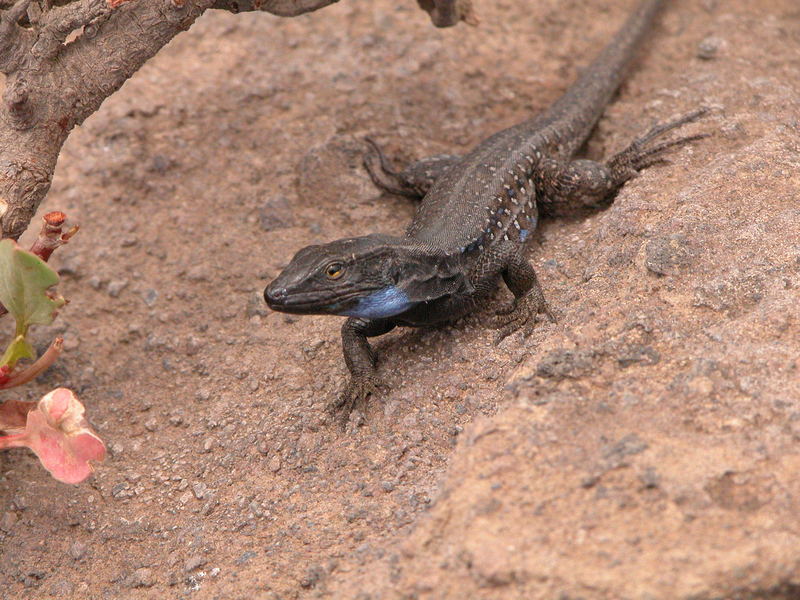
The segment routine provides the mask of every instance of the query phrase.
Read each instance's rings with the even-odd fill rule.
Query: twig
[[[339,1],[340,0],[216,0],[211,8],[225,10],[235,13],[253,11],[265,11],[279,16],[288,17],[292,17],[314,11]]]
[[[63,348],[63,338],[58,337],[52,343],[46,352],[39,357],[36,361],[25,369],[13,375],[7,380],[0,385],[0,389],[6,389],[18,386],[28,382],[35,378],[51,366],[62,352]]]
[[[0,14],[0,72],[9,73],[15,70],[22,61],[22,57],[28,50],[33,43],[34,33],[19,26],[19,21],[26,13],[32,0],[21,0]]]
[[[52,58],[60,52],[64,42],[70,33],[110,13],[113,8],[122,3],[112,4],[104,0],[82,0],[62,6],[54,7],[46,13],[43,19],[39,36],[33,50],[39,58]]]
[[[61,233],[67,218],[63,212],[58,211],[54,211],[44,215],[42,227],[38,235],[37,239],[31,247],[30,251],[46,262],[56,248],[67,243],[75,234],[79,230],[79,226],[74,226],[64,233]]]
[[[60,246],[65,244],[76,234],[79,229],[78,225],[71,227],[68,231],[61,233],[67,218],[66,214],[60,211],[54,211],[44,215],[42,227],[38,235],[37,239],[31,247],[30,252],[36,255],[44,261],[47,262],[54,250]],[[0,317],[4,316],[9,311],[0,303]]]

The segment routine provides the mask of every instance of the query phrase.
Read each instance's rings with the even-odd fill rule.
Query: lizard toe
[[[494,339],[494,344],[498,345],[506,338],[512,334],[519,330],[522,324],[519,320],[515,320],[500,329],[496,335]]]
[[[340,413],[346,423],[351,415],[354,411],[366,412],[366,402],[369,396],[378,394],[380,386],[380,384],[376,378],[372,376],[352,377],[339,396],[330,406],[331,413]]]
[[[551,322],[555,323],[556,319],[541,293],[532,292],[514,302],[512,310],[507,313],[505,318],[498,319],[495,323],[496,328],[501,329],[495,339],[495,344],[499,344],[504,339],[517,331],[522,330],[523,337],[527,338],[534,330],[538,321],[537,316],[544,313]]]
[[[499,316],[503,316],[508,315],[513,313],[516,307],[516,302],[510,302],[499,308],[495,311],[495,315]]]
[[[658,138],[673,130],[695,121],[704,116],[709,112],[707,108],[701,108],[672,121],[657,125],[641,137],[637,138],[626,148],[613,157],[608,164],[612,171],[622,180],[631,178],[640,171],[650,166],[664,162],[663,155],[671,150],[708,137],[709,133],[700,133],[657,142]]]

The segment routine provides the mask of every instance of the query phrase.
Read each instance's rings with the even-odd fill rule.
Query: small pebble
[[[203,342],[198,338],[194,336],[188,336],[186,343],[186,348],[185,352],[187,356],[194,356],[201,350],[203,346]]]
[[[192,489],[194,494],[197,499],[201,499],[205,497],[208,491],[206,484],[201,482],[197,482],[192,485]]]
[[[87,550],[87,546],[85,544],[76,541],[71,545],[69,549],[69,553],[72,558],[77,561],[81,560],[86,554]]]
[[[211,514],[218,503],[218,499],[211,497],[203,506],[201,510],[201,515],[207,516]]]
[[[17,516],[14,512],[8,511],[3,514],[2,520],[0,520],[0,529],[6,532],[9,532],[18,520]]]
[[[53,584],[51,588],[51,595],[58,597],[74,597],[74,585],[65,579],[60,579]]]
[[[124,584],[128,587],[134,588],[151,587],[156,583],[152,570],[148,568],[138,568],[125,580]]]
[[[158,292],[154,289],[148,289],[144,295],[144,300],[145,304],[149,307],[153,306],[155,304],[158,297]]]
[[[697,57],[704,60],[710,60],[716,57],[722,44],[722,40],[720,38],[709,36],[704,39],[699,43],[697,51]]]
[[[175,165],[175,161],[169,157],[160,154],[156,154],[153,158],[150,166],[148,170],[153,171],[159,174],[163,174],[170,168]]]
[[[186,272],[186,278],[192,281],[207,281],[209,278],[208,270],[204,266],[200,265],[195,265]]]
[[[268,468],[274,473],[279,471],[281,467],[281,461],[280,456],[276,455],[275,454],[269,462]]]
[[[267,232],[288,227],[293,224],[292,216],[294,212],[291,202],[285,196],[277,195],[267,200],[261,208],[259,212],[259,224],[262,230]]]
[[[119,296],[120,294],[129,284],[128,280],[114,280],[109,283],[107,289],[110,296],[115,298]]]
[[[263,509],[261,507],[257,502],[253,501],[248,506],[249,510],[253,513],[254,516],[259,518],[263,517],[264,513]]]
[[[249,295],[246,307],[246,315],[249,319],[254,316],[267,316],[270,312],[270,311],[265,302],[262,291],[254,291]]]
[[[113,486],[111,492],[112,497],[120,499],[128,498],[133,495],[132,491],[129,488],[129,484],[126,482],[122,482]]]
[[[251,559],[258,555],[253,551],[246,551],[239,557],[233,562],[238,565],[243,565],[247,563]]]

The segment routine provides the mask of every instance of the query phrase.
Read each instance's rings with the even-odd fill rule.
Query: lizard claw
[[[330,405],[330,413],[340,413],[344,425],[346,425],[349,419],[351,414],[357,411],[363,415],[366,411],[366,404],[367,398],[371,395],[377,395],[381,386],[378,380],[374,376],[368,375],[358,377],[354,375],[347,384],[335,402]]]
[[[660,124],[655,126],[642,136],[636,139],[626,148],[610,159],[608,165],[612,172],[631,176],[646,168],[664,161],[663,155],[670,150],[710,136],[707,132],[685,136],[654,143],[656,139],[673,130],[695,121],[708,114],[709,109],[701,108],[672,121]]]
[[[496,346],[507,337],[521,329],[524,337],[528,337],[533,331],[536,325],[538,314],[545,314],[551,322],[555,323],[556,319],[540,291],[533,290],[524,296],[515,300],[512,304],[497,311],[497,315],[505,317],[495,321],[495,327],[500,330],[494,340]]]

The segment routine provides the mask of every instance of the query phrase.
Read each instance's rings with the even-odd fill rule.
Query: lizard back
[[[525,241],[535,228],[538,220],[537,196],[541,194],[533,177],[536,166],[542,158],[569,158],[583,144],[621,82],[639,44],[658,10],[664,4],[663,0],[644,0],[602,52],[569,89],[542,114],[497,133],[482,142],[437,180],[423,199],[407,231],[408,236],[442,249],[449,253],[475,253],[499,240]]]

